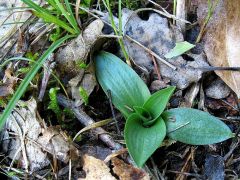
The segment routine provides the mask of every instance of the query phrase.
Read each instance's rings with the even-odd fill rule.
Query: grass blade
[[[48,22],[53,23],[61,27],[67,31],[72,34],[76,34],[78,33],[74,30],[76,29],[71,28],[68,24],[54,16],[47,10],[38,5],[32,1],[30,0],[21,0],[30,7],[36,11],[34,12],[37,17],[38,15],[38,17],[43,19]]]
[[[79,29],[76,21],[71,9],[68,1],[66,0],[65,1],[65,5],[66,3],[67,11],[64,7],[63,4],[58,1],[60,0],[55,0],[56,4],[61,11],[63,15],[71,25],[77,33],[78,31],[79,33]]]
[[[71,23],[73,27],[76,31],[80,32],[79,27],[78,29],[78,24],[76,20],[72,10],[70,4],[68,0],[65,0],[65,4],[68,12],[70,15]]]
[[[3,113],[0,117],[0,129],[2,129],[7,119],[14,108],[16,104],[21,97],[23,95],[29,84],[34,77],[45,61],[49,55],[51,53],[57,48],[66,40],[75,36],[71,35],[70,35],[62,38],[53,43],[43,55],[39,58],[38,63],[34,64],[30,71],[29,71],[24,79],[21,83],[11,99],[8,104]]]

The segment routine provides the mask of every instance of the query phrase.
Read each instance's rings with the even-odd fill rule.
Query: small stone
[[[220,79],[218,79],[214,81],[206,88],[205,93],[206,91],[206,96],[211,97],[209,98],[220,99],[226,98],[229,95],[231,91],[229,87]]]

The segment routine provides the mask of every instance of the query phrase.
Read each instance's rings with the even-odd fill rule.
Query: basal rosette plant
[[[177,108],[164,111],[170,98],[176,88],[172,86],[161,90],[151,95],[146,85],[134,70],[113,54],[102,51],[95,55],[96,78],[106,94],[110,89],[112,97],[112,101],[115,106],[124,116],[126,120],[124,132],[124,136],[129,153],[138,167],[142,167],[146,161],[154,152],[159,147],[166,136],[174,140],[193,145],[201,145],[217,143],[233,137],[233,134],[227,125],[215,117],[205,112],[189,108]]]

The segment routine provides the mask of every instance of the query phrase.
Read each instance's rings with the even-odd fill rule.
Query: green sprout
[[[203,145],[217,143],[233,137],[233,134],[227,125],[215,117],[205,112],[199,110],[188,108],[177,108],[164,111],[172,94],[176,88],[172,86],[161,90],[151,95],[146,85],[133,69],[113,54],[102,51],[95,56],[95,61],[96,75],[99,83],[106,94],[110,89],[112,97],[112,101],[115,106],[124,116],[126,120],[124,132],[124,137],[129,153],[138,167],[142,167],[150,156],[158,149],[166,136],[174,140],[193,145]]]

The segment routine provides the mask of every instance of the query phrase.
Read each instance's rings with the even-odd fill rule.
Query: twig
[[[72,166],[71,159],[69,159],[69,175],[68,173],[69,180],[71,180],[71,176],[72,172],[71,169],[72,171]]]
[[[150,159],[153,169],[153,172],[155,176],[156,179],[159,180],[163,180],[164,178],[160,172],[156,164],[155,163],[153,158],[151,156]]]
[[[55,62],[53,62],[54,58],[52,53],[47,60],[48,61],[45,61],[44,65],[44,69],[43,76],[41,84],[40,92],[38,97],[39,101],[42,101],[43,98],[47,87],[47,84],[49,80],[50,76],[55,65]]]
[[[76,2],[75,13],[75,17],[77,21],[79,26],[81,26],[81,23],[79,21],[79,9],[81,2],[81,0],[77,0]]]
[[[141,47],[146,51],[152,55],[160,61],[168,66],[174,70],[176,70],[176,67],[168,62],[164,59],[162,58],[151,50],[143,45],[139,42],[129,36],[125,35],[126,38],[135,43]]]
[[[31,42],[30,46],[32,46],[36,43],[45,35],[46,35],[47,32],[52,30],[53,29],[55,25],[53,23],[51,24],[45,27],[47,28],[44,29],[40,32],[39,33],[35,38],[34,36],[34,40]]]
[[[118,125],[118,122],[116,118],[113,106],[112,101],[111,91],[110,90],[106,91],[108,92],[108,96],[111,110],[113,118],[115,122],[115,125],[117,130],[117,134],[120,135],[120,129]]]
[[[184,19],[185,21],[187,12],[186,4],[185,0],[179,0],[177,1],[176,12],[176,18],[180,19]],[[176,25],[179,27],[180,27],[181,30],[184,35],[186,28],[185,22],[176,21]]]
[[[217,67],[209,66],[207,67],[198,67],[194,68],[190,67],[190,68],[203,71],[203,72],[216,71],[240,71],[240,67]]]
[[[225,161],[231,156],[233,152],[238,146],[240,141],[238,140],[240,139],[234,138],[231,145],[230,144],[230,149],[228,153],[224,156],[224,161]]]
[[[184,19],[180,19],[173,15],[167,12],[167,13],[161,11],[153,8],[142,8],[135,11],[135,13],[137,13],[143,11],[153,11],[159,14],[168,17],[166,18],[170,18],[174,20],[179,21],[190,24],[192,23]]]
[[[227,166],[230,166],[236,163],[240,162],[240,157],[237,158],[232,160],[232,162]]]
[[[159,70],[158,65],[156,61],[154,56],[152,56],[152,60],[154,64],[155,71],[156,71],[159,81],[163,81],[162,80]]]
[[[74,106],[74,102],[68,99],[64,96],[60,94],[58,94],[57,97],[59,104],[67,108],[71,109],[76,117],[80,122],[82,124],[85,126],[88,126],[96,122],[84,112],[81,108],[77,107]],[[122,147],[121,145],[115,142],[114,141],[112,137],[108,134],[107,133],[103,128],[100,127],[92,130],[96,135],[98,135],[101,140],[110,148],[116,150],[121,149]]]
[[[160,8],[164,13],[169,14],[165,9],[165,8],[162,7],[162,6],[151,0],[148,0],[149,2],[156,6]]]
[[[170,170],[167,170],[167,173],[169,173],[182,174],[188,176],[192,176],[198,178],[202,178],[203,176],[198,174],[190,173],[182,172]]]

